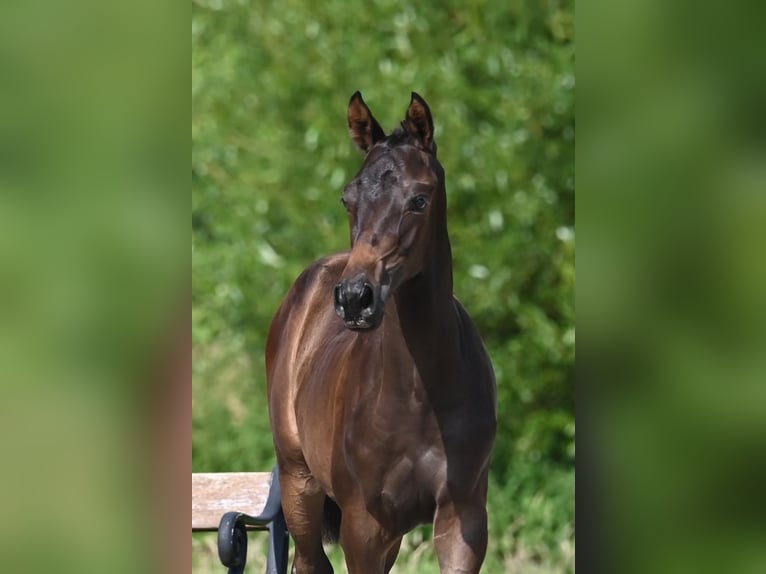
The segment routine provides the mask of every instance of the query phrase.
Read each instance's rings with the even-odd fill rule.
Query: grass
[[[564,540],[561,544],[561,556],[558,560],[542,559],[523,546],[518,547],[516,552],[499,558],[490,552],[482,570],[486,573],[542,574],[565,573],[574,572],[574,541]],[[392,570],[392,574],[439,574],[439,567],[425,526],[412,532],[405,537],[397,562]],[[192,537],[192,565],[194,574],[220,574],[223,568],[218,559],[215,533],[194,533]],[[267,548],[267,534],[263,532],[251,532],[248,541],[248,560],[245,573],[261,573],[265,571]],[[327,546],[326,550],[336,572],[341,573],[346,571],[342,552],[338,546]],[[293,549],[291,545],[289,563],[292,564]]]

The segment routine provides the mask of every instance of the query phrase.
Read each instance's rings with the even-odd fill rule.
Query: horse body
[[[435,159],[430,112],[414,93],[406,121],[422,119],[427,134],[400,132],[386,138],[357,93],[348,108],[352,136],[367,153],[365,165],[344,193],[351,220],[352,250],[317,260],[297,279],[272,322],[266,349],[269,404],[286,518],[296,546],[295,572],[332,572],[321,545],[328,496],[341,510],[340,539],[350,572],[388,572],[394,561],[403,535],[418,524],[433,522],[436,550],[443,572],[478,572],[486,550],[486,496],[488,464],[496,427],[494,378],[489,358],[470,318],[452,293],[451,253],[447,233],[443,172]]]

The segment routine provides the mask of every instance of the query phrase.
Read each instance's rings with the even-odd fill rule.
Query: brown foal
[[[320,259],[308,267],[295,282],[272,321],[266,349],[269,406],[286,519],[295,544],[294,573],[333,572],[321,542],[338,534],[350,574],[388,572],[395,561],[403,535],[419,524],[432,523],[434,544],[442,572],[478,573],[488,545],[486,502],[489,460],[496,430],[495,382],[491,362],[469,315],[453,295],[451,250],[447,230],[444,171],[436,156],[431,113],[425,101],[414,92],[402,125],[387,137],[357,91],[349,101],[348,120],[351,137],[366,155],[361,169],[344,190],[342,201],[349,214],[352,249]]]

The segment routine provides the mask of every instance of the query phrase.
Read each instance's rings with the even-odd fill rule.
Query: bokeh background
[[[566,327],[531,319],[550,285],[543,275],[530,282],[514,310],[527,306],[525,322],[504,338],[492,320],[510,315],[508,303],[485,309],[495,284],[518,288],[529,262],[564,253],[546,229],[568,239],[571,220],[561,215],[568,146],[559,144],[571,119],[571,97],[558,81],[571,86],[571,6],[550,3],[404,5],[371,3],[355,12],[336,3],[267,5],[76,1],[0,3],[0,461],[0,563],[7,572],[221,572],[210,539],[188,538],[189,470],[199,470],[267,468],[272,461],[267,435],[259,338],[273,311],[267,299],[321,251],[344,247],[347,236],[332,178],[335,168],[350,176],[361,160],[345,135],[345,105],[353,90],[361,89],[386,128],[396,125],[414,88],[434,107],[442,159],[447,169],[459,293],[476,317],[502,376],[503,422],[490,505],[492,536],[487,572],[570,571],[571,467],[543,439],[558,435],[539,422],[552,407],[536,404],[569,371],[549,342]],[[577,562],[582,572],[754,574],[766,571],[765,445],[766,441],[766,136],[763,7],[754,2],[644,1],[580,6],[577,11],[577,180],[578,482]],[[194,410],[187,373],[188,315],[188,88],[192,78],[193,282],[208,281],[194,292]],[[427,529],[409,537],[400,571],[434,571]],[[556,192],[557,204],[540,209],[535,181]],[[255,224],[285,229],[285,236],[246,228]],[[199,231],[202,212],[208,218],[209,240]],[[189,70],[188,14],[194,22]],[[502,265],[511,270],[508,280],[495,278]],[[318,52],[322,43],[347,49]],[[302,227],[281,225],[290,214]],[[324,230],[321,218],[338,219]]]
[[[386,131],[401,121],[414,89],[429,102],[434,118],[440,159],[446,170],[450,233],[454,259],[455,291],[475,319],[492,358],[498,381],[499,429],[492,465],[489,500],[490,540],[485,572],[570,572],[574,570],[574,344],[574,25],[573,2],[408,2],[381,0],[355,8],[346,2],[237,2],[230,0],[196,0],[192,6],[192,332],[193,346],[192,465],[195,472],[267,470],[275,464],[265,397],[264,341],[272,317],[296,275],[316,258],[348,247],[347,219],[338,197],[363,160],[346,133],[348,97],[358,88]],[[425,526],[406,538],[395,572],[438,572],[430,541],[431,529]],[[213,536],[192,536],[194,572],[219,572]],[[252,536],[251,571],[262,569],[260,540]],[[343,572],[342,556],[335,550],[332,559]]]
[[[582,522],[578,523],[578,560],[591,555],[590,563],[578,564],[583,572],[660,573],[766,572],[766,463],[766,190],[766,79],[760,60],[766,46],[760,30],[764,7],[740,1],[725,5],[684,0],[673,3],[650,1],[578,7],[578,103],[577,107],[578,255],[577,311],[578,323],[578,505]]]

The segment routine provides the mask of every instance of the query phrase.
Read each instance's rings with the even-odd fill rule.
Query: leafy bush
[[[346,135],[347,98],[359,88],[385,130],[399,124],[414,89],[428,101],[433,113],[440,158],[446,173],[456,293],[478,324],[497,373],[500,427],[492,467],[490,564],[501,570],[523,554],[525,563],[559,571],[572,569],[574,470],[574,48],[573,5],[568,2],[423,2],[375,1],[356,11],[346,2],[245,3],[226,0],[196,0],[192,13],[192,226],[194,382],[193,407],[193,463],[195,471],[263,470],[274,463],[266,406],[263,348],[270,320],[294,278],[312,259],[348,247],[347,220],[338,200],[343,187],[363,160]]]

